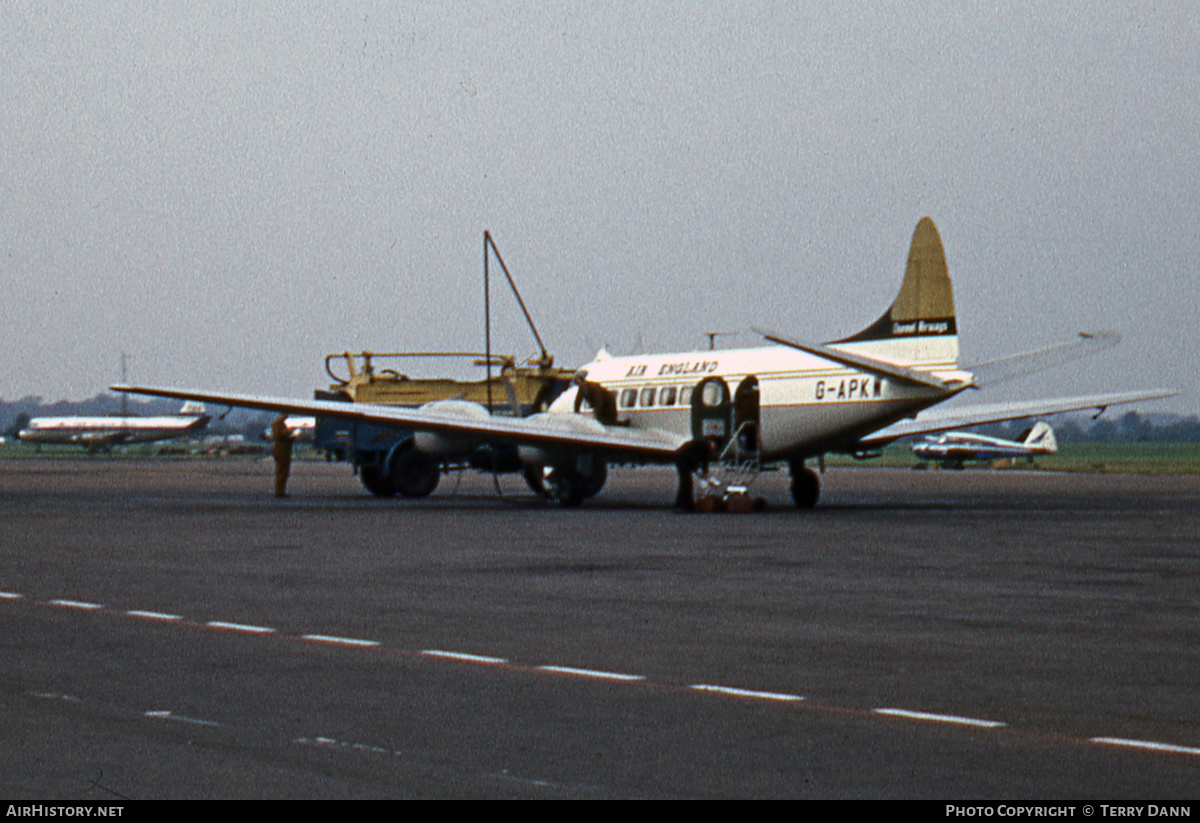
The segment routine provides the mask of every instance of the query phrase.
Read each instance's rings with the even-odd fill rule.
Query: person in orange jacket
[[[292,435],[286,424],[287,414],[280,414],[273,422],[271,427],[272,439],[272,449],[275,465],[275,496],[279,498],[287,498],[286,487],[290,472],[290,467],[292,455]]]

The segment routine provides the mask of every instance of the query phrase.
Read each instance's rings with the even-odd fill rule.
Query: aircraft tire
[[[363,486],[373,495],[379,497],[392,497],[398,492],[391,482],[390,477],[377,466],[361,466],[359,472],[360,480]]]
[[[806,509],[814,507],[819,499],[820,491],[820,483],[818,474],[812,469],[805,468],[801,465],[792,465],[791,474],[792,478],[791,491],[794,503],[797,508]]]
[[[428,497],[438,486],[440,479],[440,470],[437,462],[428,456],[417,451],[409,440],[393,448],[388,460],[388,480],[394,491],[405,497],[414,498]]]
[[[585,480],[577,470],[567,468],[534,466],[536,473],[527,469],[526,478],[532,488],[538,489],[534,486],[540,486],[540,492],[546,499],[563,507],[578,507],[584,498]]]
[[[523,470],[523,476],[528,487],[536,494],[543,497],[549,498],[548,492],[545,482],[545,468],[542,464],[526,464]]]
[[[604,462],[597,460],[594,465],[592,473],[581,478],[583,484],[582,495],[584,499],[589,499],[598,495],[605,485],[607,477],[607,468]]]
[[[553,473],[553,480],[556,490],[555,497],[560,506],[567,508],[578,507],[583,502],[586,483],[585,479],[577,470],[563,469],[556,469]]]
[[[592,473],[586,475],[577,471],[528,463],[522,473],[529,488],[535,493],[549,500],[565,505],[576,505],[599,494],[606,483],[607,473],[606,465],[602,462],[597,462]],[[573,503],[567,502],[572,496],[578,494],[578,501]],[[577,487],[569,489],[566,486]]]

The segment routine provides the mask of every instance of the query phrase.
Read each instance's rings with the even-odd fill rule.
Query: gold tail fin
[[[932,219],[924,216],[914,230],[905,273],[899,293],[887,311],[876,322],[854,335],[834,342],[834,344],[865,344],[878,355],[895,357],[910,362],[954,363],[958,358],[957,333],[952,288],[940,235]]]

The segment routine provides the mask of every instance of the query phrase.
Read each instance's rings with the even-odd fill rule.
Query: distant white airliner
[[[965,461],[985,461],[999,459],[1024,457],[1030,459],[1038,455],[1053,454],[1057,452],[1057,443],[1052,429],[1046,422],[1038,422],[1021,442],[967,432],[951,432],[935,437],[929,437],[912,445],[912,452],[921,460],[938,462],[951,467],[961,468]]]
[[[91,452],[119,445],[151,442],[176,438],[197,432],[205,428],[211,419],[201,402],[186,402],[176,415],[149,417],[127,416],[71,417],[45,417],[31,419],[26,428],[17,433],[21,441],[42,444],[81,445]]]
[[[925,410],[965,391],[1058,364],[1117,343],[1113,333],[1087,334],[1075,342],[961,369],[953,296],[941,238],[928,216],[916,225],[900,292],[881,318],[856,334],[824,344],[799,342],[777,334],[761,333],[776,346],[736,350],[702,351],[614,358],[603,352],[576,374],[576,385],[564,392],[547,411],[524,418],[493,416],[480,404],[457,400],[434,401],[417,409],[160,387],[112,386],[115,390],[388,426],[416,433],[393,448],[386,467],[397,488],[431,489],[436,484],[422,483],[465,450],[486,444],[515,444],[528,473],[547,496],[565,505],[576,505],[602,488],[608,463],[675,465],[678,475],[677,507],[692,507],[694,477],[706,489],[743,490],[763,466],[783,464],[791,469],[793,502],[800,508],[816,504],[820,478],[805,462],[832,452],[867,454],[900,437],[1170,396],[1171,390],[1085,396],[969,408],[926,416]],[[775,300],[805,301],[799,288],[794,295],[775,296]]]

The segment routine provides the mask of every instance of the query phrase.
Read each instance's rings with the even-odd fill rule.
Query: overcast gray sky
[[[490,229],[546,340],[562,365],[581,366],[604,343],[616,353],[701,348],[705,333],[765,326],[808,339],[834,339],[873,322],[898,290],[913,226],[926,213],[939,224],[953,278],[964,364],[1054,343],[1085,329],[1116,329],[1126,336],[1119,349],[1013,386],[1013,397],[1171,386],[1182,395],[1145,409],[1200,412],[1196,359],[1200,346],[1200,5],[1191,2],[849,3],[267,3],[10,3],[0,4],[0,341],[0,397],[89,398],[120,377],[120,352],[129,352],[129,378],[141,382],[309,397],[324,384],[323,357],[333,351],[482,347],[482,231]],[[537,350],[506,295],[498,295],[496,347],[525,356]],[[724,346],[758,344],[750,332]]]

